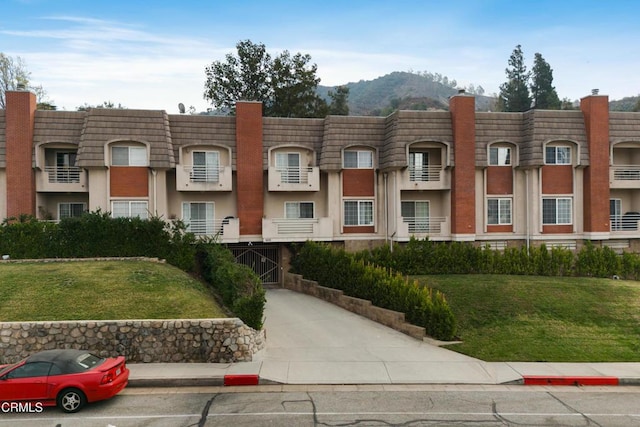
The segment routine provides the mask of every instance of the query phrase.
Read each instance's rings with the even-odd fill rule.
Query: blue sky
[[[58,0],[0,0],[0,52],[25,59],[33,83],[42,85],[59,109],[74,110],[85,103],[93,105],[109,100],[129,108],[162,109],[175,114],[179,102],[203,112],[208,106],[202,96],[205,66],[235,51],[235,43],[245,39],[264,44],[272,55],[284,51],[310,53],[323,85],[337,85],[362,80],[370,80],[394,71],[426,71],[443,74],[463,85],[481,85],[488,94],[496,93],[505,79],[505,70],[510,55],[516,45],[521,44],[528,69],[532,67],[534,54],[539,51],[554,70],[554,83],[561,98],[579,99],[597,88],[612,99],[638,95],[640,91],[640,3],[634,0],[580,1],[451,0],[447,1],[411,0],[272,1]]]

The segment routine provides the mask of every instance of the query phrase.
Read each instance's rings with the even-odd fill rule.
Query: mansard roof
[[[87,113],[82,132],[78,154],[78,166],[83,167],[96,167],[105,165],[105,145],[113,142],[124,141],[133,141],[148,144],[150,151],[149,166],[155,168],[171,168],[175,166],[175,161],[168,116],[166,112],[157,110],[107,109],[97,108],[91,108]]]

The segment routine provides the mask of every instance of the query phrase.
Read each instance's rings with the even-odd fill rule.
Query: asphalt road
[[[128,389],[112,400],[90,405],[77,414],[66,415],[55,409],[48,409],[41,413],[24,414],[0,413],[0,426],[25,427],[70,427],[87,426],[118,427],[145,426],[150,427],[275,426],[426,426],[439,425],[526,426],[586,426],[627,427],[640,425],[640,387],[583,387],[469,386],[370,386],[260,386],[256,388],[218,388]]]

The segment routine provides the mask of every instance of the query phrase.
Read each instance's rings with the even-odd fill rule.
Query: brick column
[[[475,236],[475,98],[468,95],[461,94],[453,96],[450,100],[450,108],[453,137],[453,144],[454,166],[452,172],[451,205],[451,232],[453,240],[473,240]]]
[[[7,91],[6,96],[6,109],[5,113],[6,125],[6,155],[7,217],[17,217],[23,214],[36,215],[35,203],[35,177],[32,164],[33,160],[33,137],[36,107],[36,97],[33,93],[26,91]]]
[[[583,113],[589,153],[589,164],[584,171],[584,203],[583,208],[585,237],[592,239],[603,238],[608,238],[610,230],[609,205],[610,192],[609,183],[609,108],[608,95],[592,95],[581,99],[580,107]]]
[[[236,140],[237,202],[238,216],[240,224],[240,235],[262,235],[262,228],[264,190],[263,181],[264,177],[263,164],[263,155],[262,106],[261,102],[237,102],[236,107]]]

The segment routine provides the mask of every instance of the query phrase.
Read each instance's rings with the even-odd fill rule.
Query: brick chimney
[[[23,214],[36,215],[35,204],[35,177],[32,165],[33,153],[33,138],[36,107],[36,96],[30,92],[23,90],[19,91],[6,91],[6,109],[5,113],[6,127],[6,153],[7,217],[17,217]]]
[[[596,89],[590,95],[581,99],[580,106],[583,113],[589,153],[589,164],[584,171],[584,204],[583,208],[585,237],[592,239],[598,239],[598,235],[602,238],[608,237],[610,231],[609,204],[610,193],[609,184],[609,108],[608,95],[599,95]]]
[[[246,102],[242,101],[236,103],[236,138],[237,202],[238,216],[240,224],[240,235],[262,235],[262,220],[264,212],[263,163],[263,140],[262,103],[258,102]]]
[[[476,213],[475,200],[475,97],[461,93],[450,97],[450,108],[453,138],[454,167],[452,171],[451,196],[451,232],[453,240],[472,240],[475,236],[475,217]]]

